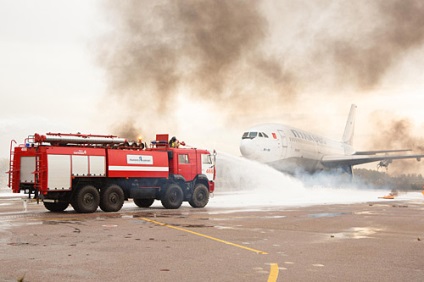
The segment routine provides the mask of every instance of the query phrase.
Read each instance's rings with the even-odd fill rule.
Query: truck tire
[[[52,212],[63,212],[69,205],[69,203],[65,202],[54,202],[56,203],[48,202],[43,202],[46,209]]]
[[[155,199],[133,199],[134,203],[139,207],[146,208],[150,207],[153,203]]]
[[[192,197],[190,201],[189,202],[190,205],[195,208],[202,208],[206,206],[209,200],[209,192],[207,188],[204,184],[197,184],[194,188]]]
[[[100,207],[103,211],[108,212],[114,212],[118,211],[122,208],[124,201],[124,193],[120,186],[113,184],[103,189],[101,189],[100,194]]]
[[[167,209],[177,209],[182,205],[183,199],[183,192],[181,188],[176,184],[171,184],[169,185],[168,185],[166,190],[162,196],[161,202],[163,206]]]
[[[99,205],[100,199],[99,191],[93,186],[91,185],[87,185],[82,187],[78,190],[77,191],[74,196],[75,197],[74,201],[72,201],[73,206],[76,212],[81,213],[92,213],[96,211]]]

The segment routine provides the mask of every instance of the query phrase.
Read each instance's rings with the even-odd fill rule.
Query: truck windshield
[[[212,164],[212,160],[211,155],[202,154],[202,163],[205,164]]]

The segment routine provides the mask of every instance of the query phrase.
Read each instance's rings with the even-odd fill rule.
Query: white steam
[[[209,202],[208,207],[221,207],[225,208],[232,207],[242,208],[303,206],[325,204],[343,204],[374,201],[378,201],[380,197],[388,194],[388,191],[378,190],[356,183],[344,182],[335,176],[330,177],[322,174],[308,177],[307,181],[303,181],[280,172],[266,165],[252,161],[239,157],[232,156],[220,152],[217,156],[217,183],[214,197]]]

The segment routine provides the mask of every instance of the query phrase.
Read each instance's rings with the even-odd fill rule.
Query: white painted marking
[[[108,167],[110,171],[169,171],[169,168],[167,167],[156,167],[138,166],[110,166]]]

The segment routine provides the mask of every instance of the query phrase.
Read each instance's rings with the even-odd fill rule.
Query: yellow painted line
[[[279,272],[278,264],[276,263],[271,263],[270,272],[268,279],[268,282],[273,282],[277,281]]]
[[[196,232],[183,228],[171,225],[153,220],[146,218],[139,218],[141,219],[148,222],[178,230],[202,237],[212,240],[229,245],[243,249],[254,252],[258,254],[269,254],[266,252],[262,251],[251,248],[233,243],[228,241],[222,240],[211,236]]]

